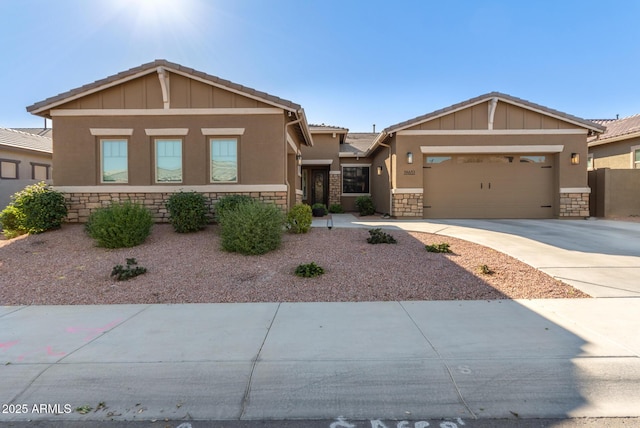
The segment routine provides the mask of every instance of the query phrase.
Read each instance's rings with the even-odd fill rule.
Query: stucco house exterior
[[[27,186],[42,181],[51,183],[52,167],[52,142],[51,138],[8,128],[0,128],[0,210],[4,209],[10,202],[10,196]]]
[[[115,200],[135,200],[150,208],[157,221],[167,220],[165,202],[172,193],[179,191],[199,191],[213,202],[227,194],[244,194],[275,203],[285,209],[301,200],[302,194],[299,165],[300,147],[313,145],[304,110],[298,104],[164,60],[157,60],[47,99],[27,107],[27,112],[53,120],[53,161],[56,166],[53,176],[54,187],[65,194],[69,205],[69,221],[85,221],[92,211]]]
[[[213,203],[223,194],[245,194],[278,204],[285,210],[297,203],[341,204],[345,210],[355,210],[355,199],[362,195],[372,196],[378,211],[399,218],[565,218],[589,216],[589,189],[587,182],[587,139],[605,131],[602,125],[495,91],[388,127],[379,133],[352,133],[344,127],[308,124],[301,105],[163,60],[157,60],[28,106],[28,112],[53,120],[54,186],[67,195],[70,207],[69,221],[84,221],[91,211],[114,200],[132,199],[144,203],[161,222],[168,217],[163,204],[172,192],[193,190],[204,193]]]

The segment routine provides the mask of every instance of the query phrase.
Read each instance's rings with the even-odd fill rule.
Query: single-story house
[[[589,184],[593,191],[591,202],[591,215],[600,217],[640,215],[640,114],[620,119],[598,120],[593,121],[607,127],[604,133],[595,135],[588,140],[589,159],[588,163],[589,175]]]
[[[54,186],[66,194],[70,204],[70,221],[84,221],[92,210],[112,200],[135,199],[150,207],[159,221],[167,220],[164,202],[171,193],[181,190],[198,190],[214,201],[223,194],[238,193],[276,202],[285,210],[298,202],[340,204],[347,210],[355,210],[355,199],[362,195],[372,196],[378,211],[402,218],[543,218],[587,216],[590,190],[587,184],[587,138],[602,133],[605,126],[498,92],[486,94],[389,127],[378,133],[351,133],[344,127],[308,124],[301,105],[160,59],[28,106],[28,112],[54,120]]]
[[[51,183],[52,167],[52,142],[51,138],[8,128],[0,128],[0,211],[10,203],[10,196],[27,186],[42,181]]]
[[[285,209],[300,201],[302,196],[299,162],[301,156],[300,147],[313,145],[304,110],[296,103],[164,60],[157,60],[52,97],[27,107],[28,112],[51,120],[55,130],[53,139],[54,185],[69,200],[69,221],[85,221],[91,211],[114,200],[133,200],[146,204],[159,222],[167,219],[164,202],[172,193],[183,190],[202,192],[212,202],[227,194],[244,194],[275,203]]]

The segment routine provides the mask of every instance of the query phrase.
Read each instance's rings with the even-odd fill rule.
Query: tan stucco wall
[[[593,168],[596,169],[604,168],[619,169],[632,169],[632,158],[631,147],[640,146],[640,137],[625,140],[596,146],[589,147],[589,153],[593,153]]]
[[[330,171],[340,171],[339,155],[340,147],[339,141],[341,137],[337,134],[333,134],[319,133],[312,133],[313,143],[313,147],[305,146],[300,147],[304,161],[325,160],[333,160],[332,164],[330,166]]]
[[[10,196],[28,186],[36,183],[40,181],[32,178],[32,163],[42,164],[52,166],[52,161],[51,154],[42,153],[10,148],[4,146],[0,146],[0,159],[21,162],[17,165],[18,171],[18,179],[4,179],[0,178],[0,210],[4,209],[10,202]],[[51,180],[44,180],[46,182],[51,184]],[[50,167],[50,173],[53,171]]]
[[[53,144],[53,161],[56,166],[53,176],[53,183],[58,186],[99,185],[99,139],[108,137],[92,136],[90,128],[132,128],[134,133],[128,138],[129,146],[129,185],[154,185],[153,137],[146,135],[145,129],[188,128],[188,133],[183,140],[183,185],[198,185],[209,184],[209,137],[202,135],[201,128],[244,128],[244,135],[237,136],[239,147],[239,184],[285,184],[285,156],[284,115],[268,114],[269,115],[168,116],[54,117],[55,134]]]

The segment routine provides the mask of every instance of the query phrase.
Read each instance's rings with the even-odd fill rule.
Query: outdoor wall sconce
[[[580,162],[579,154],[577,153],[572,153],[571,156],[571,165],[578,165]]]
[[[302,165],[302,155],[300,154],[296,154],[296,160],[298,165]]]
[[[376,167],[377,174],[378,176],[382,175],[382,166],[377,166],[377,169]]]
[[[407,162],[408,164],[412,164],[413,162],[413,153],[411,152],[407,152]]]

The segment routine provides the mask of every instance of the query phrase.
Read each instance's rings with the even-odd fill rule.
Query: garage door
[[[540,154],[530,155],[522,154],[478,155],[448,155],[425,156],[423,172],[424,188],[424,218],[551,218],[554,214],[554,154]]]

